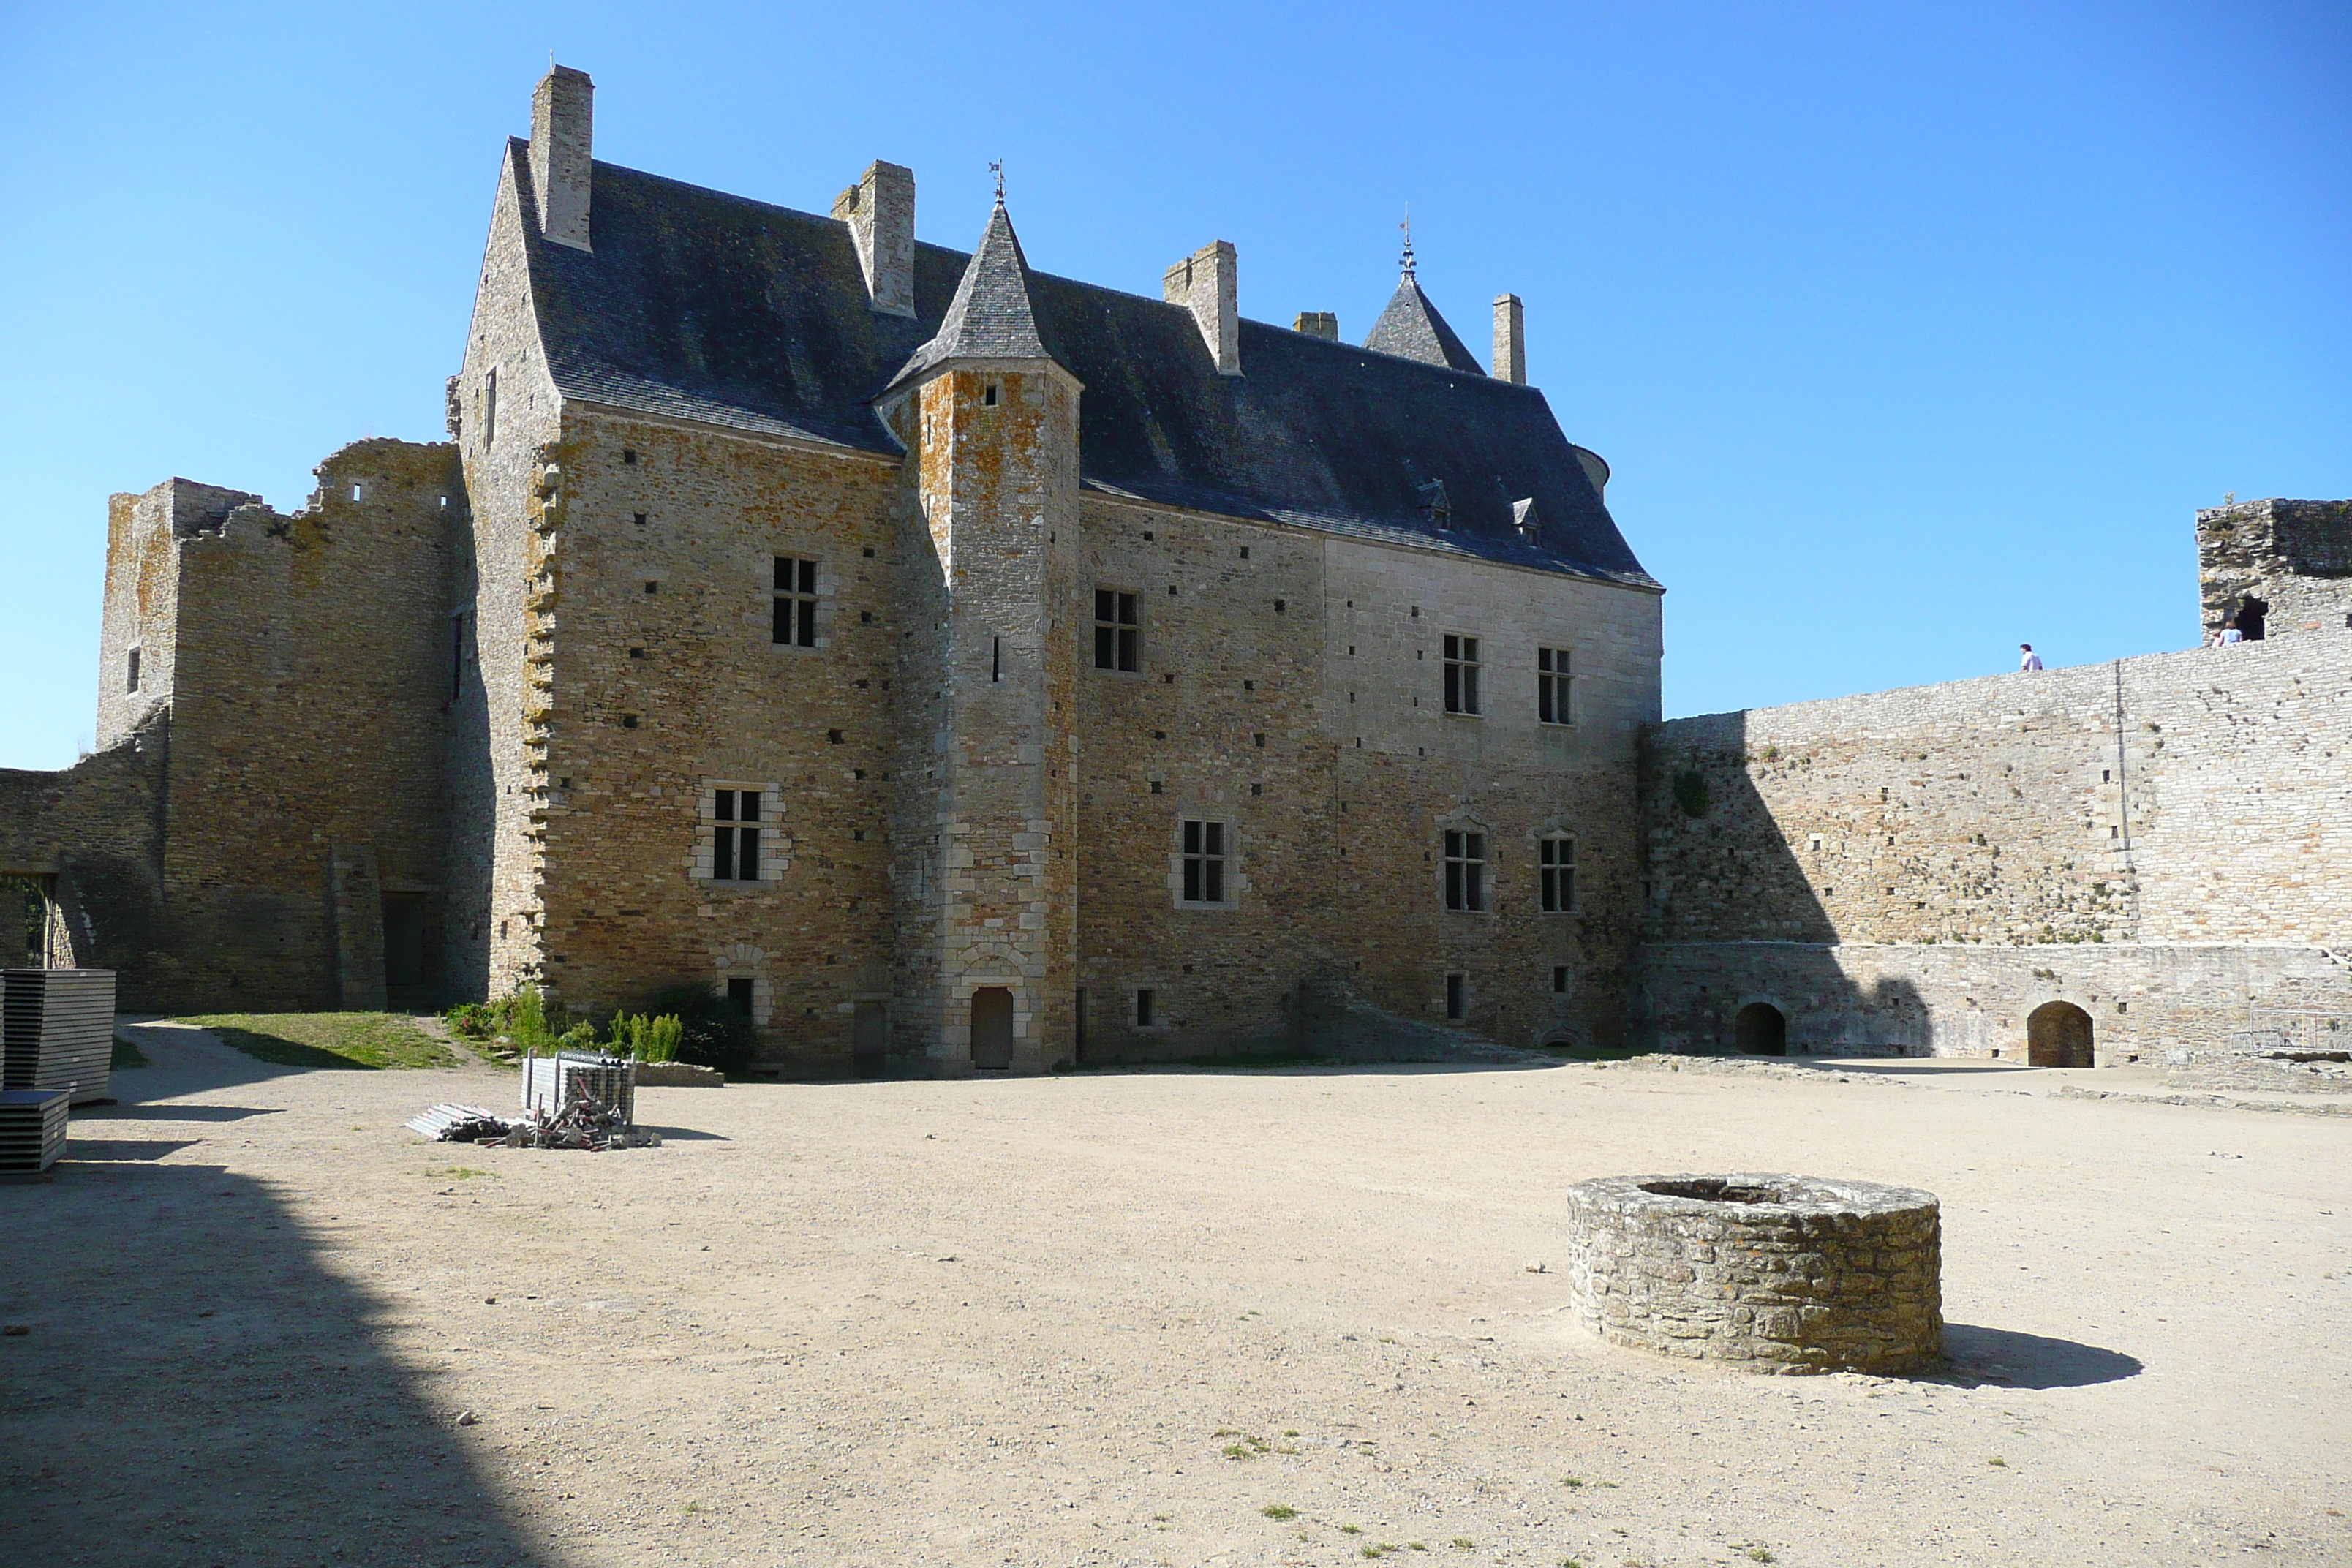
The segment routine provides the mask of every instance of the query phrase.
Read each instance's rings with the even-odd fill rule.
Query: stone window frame
[[[1122,986],[1125,1001],[1124,1025],[1132,1033],[1155,1036],[1172,1034],[1174,1026],[1169,1018],[1170,990],[1164,981],[1147,976],[1124,981]],[[1147,992],[1152,995],[1153,1022],[1147,1024],[1137,1022],[1140,994]]]
[[[1439,640],[1441,658],[1441,707],[1448,718],[1475,719],[1484,717],[1482,672],[1486,662],[1486,635],[1455,628],[1441,630]]]
[[[1536,835],[1538,913],[1548,916],[1565,916],[1578,912],[1576,862],[1577,834],[1570,828],[1556,825]],[[1568,896],[1547,902],[1556,885],[1556,873],[1566,872]],[[1547,847],[1564,844],[1567,847],[1567,858],[1547,861],[1544,857]]]
[[[1576,676],[1573,648],[1553,644],[1542,644],[1537,647],[1538,722],[1544,727],[1558,729],[1576,729]],[[1544,716],[1549,708],[1551,717]]]
[[[1142,679],[1145,673],[1140,607],[1150,597],[1139,587],[1124,585],[1115,582],[1096,582],[1091,587],[1088,619],[1089,641],[1086,668],[1097,675]],[[1131,630],[1134,643],[1134,668],[1120,667],[1117,660],[1116,636],[1114,639],[1114,664],[1108,668],[1099,663],[1100,634],[1106,627],[1114,631]],[[1099,617],[1099,595],[1106,594],[1125,595],[1133,600],[1136,619],[1130,624]],[[1114,601],[1114,617],[1118,606]]]
[[[782,880],[789,863],[790,837],[784,830],[786,805],[780,782],[712,776],[698,780],[696,805],[696,837],[688,877],[708,891],[742,894],[762,892]],[[715,879],[715,830],[722,825],[715,815],[717,790],[758,790],[762,801],[760,876],[754,880]]]
[[[1444,914],[1492,918],[1497,911],[1499,886],[1495,872],[1496,862],[1496,836],[1488,823],[1466,813],[1457,813],[1440,818],[1436,826],[1435,881],[1439,908]],[[1465,889],[1464,903],[1458,906],[1449,900],[1447,869],[1453,864],[1474,864],[1480,868],[1475,881],[1480,902],[1471,905]],[[1449,834],[1477,835],[1479,855],[1456,858],[1449,857]]]
[[[1228,912],[1240,909],[1240,894],[1246,889],[1240,849],[1242,840],[1241,825],[1230,811],[1205,806],[1189,811],[1180,809],[1171,817],[1169,858],[1168,884],[1171,905],[1181,912]],[[1184,897],[1185,845],[1183,826],[1188,822],[1221,824],[1223,845],[1223,899],[1215,900],[1187,900]]]
[[[824,652],[832,647],[839,581],[827,553],[814,543],[787,538],[771,541],[757,560],[758,634],[761,643],[773,654],[803,658]],[[774,604],[784,595],[774,587],[774,562],[786,558],[814,563],[814,640],[811,645],[773,641]]]

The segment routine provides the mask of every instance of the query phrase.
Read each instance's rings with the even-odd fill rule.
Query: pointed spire
[[[1482,375],[1486,373],[1419,288],[1408,239],[1403,272],[1396,290],[1363,343],[1367,349]]]
[[[1039,335],[1028,289],[1028,268],[1000,194],[985,229],[936,334],[915,353],[890,384],[899,385],[950,359],[1050,359]]]

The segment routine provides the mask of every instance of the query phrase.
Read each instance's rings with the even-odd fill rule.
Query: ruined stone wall
[[[128,1009],[144,1008],[157,994],[157,964],[175,937],[162,899],[163,816],[170,734],[168,710],[152,714],[142,728],[64,770],[0,770],[0,876],[31,878],[51,903],[49,966],[112,968],[118,974],[119,1005]]]
[[[2266,499],[2197,512],[2202,629],[2207,640],[2254,599],[2263,605],[2264,640],[2315,635],[2339,637],[2352,630],[2352,501],[2316,501]]]
[[[532,308],[523,228],[531,214],[527,153],[510,142],[504,159],[463,363],[450,390],[451,416],[471,503],[471,526],[456,543],[451,608],[462,611],[464,658],[446,742],[447,804],[452,827],[445,904],[451,937],[450,973],[455,992],[472,998],[503,994],[544,977],[541,839],[551,710],[546,704],[560,628],[550,597],[566,510],[560,402],[545,366]]]
[[[2352,1013],[2352,998],[2329,987],[2343,969],[2318,951],[2352,948],[2352,641],[2304,637],[1674,721],[1652,731],[1643,766],[1650,891],[1638,1003],[1645,1027],[1670,1041],[1726,1044],[1738,1006],[1765,1000],[1790,1016],[1797,1047],[2015,1053],[2032,1006],[2073,1000],[2096,1020],[2102,1058],[2205,1037],[2265,1011],[2330,1019]]]
[[[462,525],[464,498],[451,448],[379,438],[352,444],[321,463],[310,504],[289,517],[255,503],[232,510],[219,529],[182,540],[163,880],[177,939],[157,961],[177,1005],[383,1005],[381,902],[384,891],[415,893],[437,911],[444,874],[446,805],[441,786],[449,662],[446,604],[452,531]],[[439,923],[428,914],[425,945],[428,976],[440,968]]]
[[[142,649],[141,691],[101,695],[100,729],[113,743],[68,771],[12,775],[0,795],[0,844],[27,874],[51,875],[76,963],[117,969],[122,1006],[153,1010],[385,1005],[383,895],[411,894],[425,906],[423,1002],[438,970],[446,807],[441,786],[449,662],[446,619],[451,537],[465,500],[450,447],[371,439],[342,448],[317,468],[320,488],[302,510],[284,516],[240,492],[175,480],[112,503],[101,678],[121,670],[127,647]]]
[[[119,493],[110,498],[107,553],[102,602],[96,745],[100,752],[115,746],[170,703],[174,684],[180,542],[203,531],[218,531],[232,509],[261,499],[249,493],[173,479],[137,495]],[[138,656],[137,684],[132,684],[131,668],[132,653]]]

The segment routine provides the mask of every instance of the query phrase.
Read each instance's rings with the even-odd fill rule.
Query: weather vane
[[[1004,198],[1005,189],[1003,160],[991,161],[989,165],[993,176],[995,199],[998,205],[1003,205]]]
[[[1408,205],[1405,211],[1405,216],[1399,226],[1403,235],[1402,259],[1402,268],[1404,274],[1411,275],[1415,272],[1416,265],[1410,230],[1410,213]]]

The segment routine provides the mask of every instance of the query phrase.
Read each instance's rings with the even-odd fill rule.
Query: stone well
[[[1581,1183],[1569,1189],[1571,1301],[1586,1326],[1611,1342],[1668,1355],[1731,1363],[1749,1370],[1787,1373],[1904,1371],[1937,1358],[1942,1342],[1939,1205],[1935,1195],[1918,1189],[1777,1173],[1615,1177]]]

